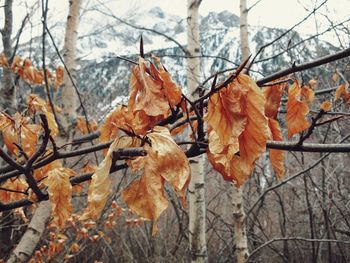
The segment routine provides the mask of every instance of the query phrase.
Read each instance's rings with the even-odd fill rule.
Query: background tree
[[[13,54],[12,42],[13,20],[13,13],[12,8],[13,0],[6,0],[3,7],[4,17],[4,25],[0,32],[2,36],[3,49],[3,53],[6,57],[10,59],[8,63],[12,63],[11,59]],[[2,94],[1,99],[1,104],[4,110],[13,111],[16,107],[16,90],[14,82],[12,78],[11,73],[8,69],[4,69],[3,77],[3,81],[1,84],[0,88]]]
[[[75,122],[77,117],[78,101],[77,91],[73,84],[76,80],[76,66],[77,68],[76,59],[77,55],[76,55],[78,32],[78,28],[80,17],[80,11],[82,3],[82,0],[74,0],[76,1],[69,0],[69,13],[67,19],[66,28],[63,51],[63,56],[66,68],[64,82],[62,89],[62,109],[65,116],[64,123],[64,127],[65,131],[68,131],[70,126]]]
[[[191,259],[192,262],[207,262],[206,231],[206,221],[205,188],[204,155],[191,159],[192,178],[189,185],[189,236]],[[188,91],[191,96],[189,97],[192,101],[200,97],[200,91],[201,75],[200,71],[201,65],[200,56],[199,16],[198,11],[202,0],[187,0],[187,49],[188,53],[187,64],[187,83]],[[204,136],[202,123],[198,122],[198,133],[193,134],[192,136],[196,136],[196,140],[200,141],[204,138],[199,138]],[[203,111],[200,112],[203,116]]]

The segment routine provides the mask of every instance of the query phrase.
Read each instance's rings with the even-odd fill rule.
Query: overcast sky
[[[289,28],[298,22],[309,13],[317,6],[321,4],[325,0],[261,0],[250,12],[248,18],[248,22],[253,25],[257,25],[273,27]],[[331,20],[336,21],[341,21],[350,18],[350,0],[328,0],[325,6],[322,7],[318,12],[324,15],[328,15]],[[202,0],[200,8],[200,14],[205,15],[212,11],[221,12],[219,11],[227,10],[236,14],[239,15],[239,0]],[[182,16],[186,16],[186,0],[159,0],[139,1],[135,0],[132,2],[141,3],[148,7],[156,6],[157,5],[168,12]],[[314,17],[305,22],[299,30],[306,33],[312,33],[316,30]],[[322,28],[329,25],[329,23],[325,18],[320,15],[317,16],[319,27]],[[256,0],[248,0],[248,7],[249,7],[258,1]]]
[[[248,20],[249,24],[254,25],[282,28],[289,28],[297,23],[325,0],[261,0],[249,13]],[[187,0],[83,0],[84,4],[90,6],[95,3],[102,2],[107,4],[116,15],[124,17],[127,12],[141,12],[157,6],[161,7],[166,13],[175,14],[185,19]],[[318,29],[319,33],[329,27],[331,23],[335,24],[350,18],[350,0],[328,0],[326,4],[319,9],[316,16],[312,16],[300,26],[295,29],[298,31],[305,34],[315,34]],[[239,15],[239,0],[203,0],[200,9],[200,14],[204,16],[212,11],[219,12],[226,10]],[[49,0],[49,22],[55,23],[58,22],[64,23],[66,19],[68,10],[68,0]],[[26,5],[29,6],[36,2],[42,2],[37,0],[32,0],[22,1],[16,0],[13,5],[14,9],[15,28],[14,33],[19,28],[26,11]],[[41,9],[39,5],[36,8],[38,13],[33,20],[34,24],[41,25],[40,19],[41,13]],[[337,41],[333,32],[332,32],[322,38]],[[0,9],[0,28],[3,24],[3,13]],[[259,0],[247,0],[249,7]],[[4,5],[4,0],[0,0],[0,5]],[[42,32],[39,25],[38,32]],[[81,35],[85,32],[79,32]],[[330,18],[330,22],[326,17]],[[3,43],[0,43],[1,48]]]

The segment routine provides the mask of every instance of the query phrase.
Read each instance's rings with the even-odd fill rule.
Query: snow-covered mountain
[[[186,48],[186,21],[174,15],[165,14],[158,6],[148,11],[123,21],[118,21],[117,26],[101,32],[98,38],[92,36],[80,42],[80,50],[83,58],[80,62],[81,68],[78,81],[80,88],[90,96],[94,95],[99,98],[98,109],[107,110],[109,106],[121,101],[128,93],[129,72],[133,64],[120,59],[120,55],[136,61],[139,48],[139,41],[141,33],[144,40],[144,52],[151,52],[162,58],[163,63],[174,78],[182,87],[186,88],[186,71],[184,53],[182,48]],[[212,12],[200,19],[200,26],[203,80],[218,71],[228,68],[236,67],[240,62],[239,35],[239,17],[227,11],[219,13]],[[329,43],[319,42],[316,38],[305,41],[309,36],[301,36],[295,31],[291,31],[274,44],[264,49],[257,58],[258,63],[253,68],[252,74],[258,78],[289,66],[294,62],[303,62],[322,55],[333,52],[337,49]],[[250,33],[251,53],[255,53],[265,44],[271,42],[287,30],[283,29],[260,27],[250,27]],[[89,50],[90,54],[84,55],[84,50]],[[293,46],[301,42],[301,45]]]

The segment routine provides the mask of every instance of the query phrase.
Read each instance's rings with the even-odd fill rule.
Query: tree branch
[[[301,71],[315,67],[328,63],[350,56],[350,48],[341,51],[333,54],[322,57],[313,61],[298,65],[299,66],[295,65],[287,69],[283,70],[261,79],[256,82],[258,86],[261,86],[269,82],[280,78],[289,75],[289,74]]]

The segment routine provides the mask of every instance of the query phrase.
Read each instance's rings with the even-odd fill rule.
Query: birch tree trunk
[[[242,189],[238,188],[233,185],[231,192],[231,199],[233,210],[234,237],[234,243],[236,250],[237,262],[240,263],[246,262],[249,254],[248,247],[247,238],[246,227],[244,223],[245,216],[243,200],[243,196]],[[248,39],[248,25],[247,20],[248,10],[246,6],[246,0],[240,0],[240,29],[241,51],[241,60],[244,61],[250,54],[249,44]]]
[[[191,262],[207,262],[206,229],[206,223],[205,225],[206,216],[204,174],[204,156],[200,156],[190,160],[192,173],[192,177],[189,186],[189,237],[191,258]],[[191,100],[199,96],[196,90],[200,83],[200,57],[199,59],[200,51],[199,22],[198,11],[201,1],[202,0],[187,0],[187,49],[189,58],[187,58],[187,84]]]
[[[240,32],[241,52],[241,60],[244,61],[250,54],[249,42],[248,37],[248,22],[247,18],[248,16],[248,12],[246,0],[240,0]]]
[[[51,205],[49,201],[45,201],[40,203],[33,216],[25,234],[22,237],[20,242],[16,248],[12,253],[8,262],[10,263],[17,262],[27,262],[31,256],[40,240],[41,237],[51,216]],[[63,55],[65,63],[70,73],[74,78],[76,70],[76,65],[75,61],[76,53],[77,31],[79,22],[79,14],[82,0],[69,0],[69,11],[67,21],[64,48],[64,53]],[[62,121],[65,131],[68,131],[71,124],[76,118],[77,100],[77,95],[71,81],[68,76],[67,72],[65,72],[63,89],[62,94],[62,99],[63,103],[62,108],[65,115],[65,120]]]
[[[11,114],[15,112],[16,106],[16,99],[15,86],[12,79],[10,70],[4,68],[3,75],[3,79],[0,85],[0,102],[1,110],[7,110]],[[13,51],[11,38],[13,27],[13,15],[12,8],[13,0],[6,0],[4,3],[4,26],[1,30],[3,46],[3,52],[7,59],[10,60]],[[11,63],[11,61],[8,62]]]
[[[16,104],[16,98],[15,87],[13,84],[12,78],[10,70],[3,67],[3,77],[0,82],[0,111],[6,111],[11,114],[15,112]],[[3,53],[7,59],[10,59],[12,52],[12,45],[11,38],[13,27],[13,15],[12,8],[13,0],[6,0],[3,7],[4,13],[4,27],[0,30],[2,37],[3,49]],[[0,221],[3,228],[0,229],[0,256],[6,254],[13,245],[11,241],[12,228],[9,226],[13,220],[13,211],[7,211],[2,213],[0,217]],[[3,147],[3,139],[1,135],[0,140],[0,147]],[[3,166],[6,162],[1,159],[0,162],[0,166]],[[6,150],[5,146],[4,148],[5,152]]]
[[[78,31],[78,27],[80,19],[80,11],[82,0],[69,0],[69,11],[67,19],[63,55],[64,61],[70,73],[75,81],[76,75],[76,51]],[[74,87],[69,77],[67,72],[65,72],[64,79],[62,94],[62,107],[63,113],[65,117],[62,124],[66,132],[68,131],[71,125],[75,122],[77,115],[76,111],[78,106],[78,98]]]
[[[29,224],[25,233],[21,239],[19,243],[11,254],[9,259],[8,259],[7,263],[15,263],[28,262],[37,246],[43,233],[50,218],[51,212],[51,205],[50,201],[43,201],[39,203],[39,204],[31,220],[30,224]]]

